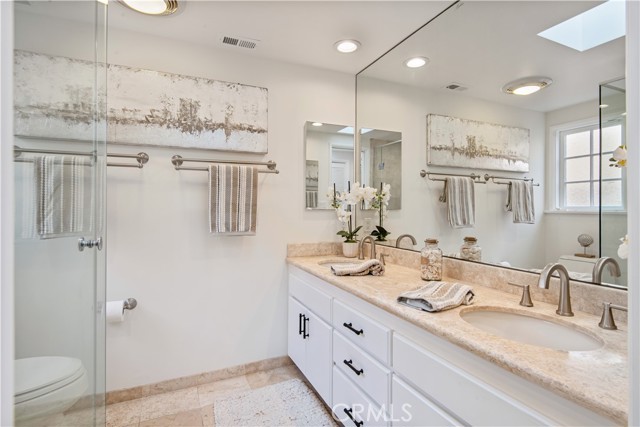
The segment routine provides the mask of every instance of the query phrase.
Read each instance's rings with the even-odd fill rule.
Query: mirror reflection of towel
[[[535,224],[535,211],[534,204],[533,185],[531,181],[525,181],[515,180],[509,182],[507,196],[506,210],[513,212],[513,222],[518,223]]]
[[[452,228],[473,228],[475,224],[475,195],[474,182],[472,178],[466,177],[447,177],[445,181],[445,188],[444,193],[440,200],[447,203],[448,221]]]

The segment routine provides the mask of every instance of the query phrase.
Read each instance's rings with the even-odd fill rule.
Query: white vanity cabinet
[[[520,377],[366,301],[294,266],[290,266],[289,285],[289,355],[346,427],[393,426],[454,426],[458,425],[505,426],[571,425],[590,426],[616,425],[613,421]]]
[[[298,279],[290,276],[290,294],[288,300],[288,353],[290,357],[328,405],[331,405],[332,388],[331,384],[332,372],[332,328],[328,322],[330,315],[330,305],[324,308],[323,301],[330,303],[331,298],[309,287]],[[309,306],[316,308],[319,313],[314,313]]]

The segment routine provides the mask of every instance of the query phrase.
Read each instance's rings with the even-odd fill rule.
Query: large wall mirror
[[[425,237],[435,237],[446,254],[459,257],[464,237],[473,235],[482,249],[481,262],[537,272],[550,262],[563,262],[576,280],[626,287],[626,260],[618,256],[618,245],[626,233],[625,167],[610,166],[614,150],[624,143],[624,80],[618,81],[625,72],[625,39],[622,35],[596,46],[568,46],[550,39],[555,31],[544,31],[599,5],[624,2],[558,1],[544,3],[523,1],[456,3],[357,75],[357,128],[392,129],[402,133],[401,177],[403,188],[402,209],[389,216],[384,225],[398,235],[410,232],[419,242],[412,249],[419,250]],[[451,175],[467,177],[474,176],[475,226],[463,227],[449,220],[449,203],[442,201],[445,179]],[[620,266],[621,276],[606,267],[599,280],[591,273],[598,257],[610,257]],[[514,95],[508,85],[524,78],[543,88],[529,95]],[[506,210],[508,195],[527,196],[527,202],[514,203],[518,214]],[[422,57],[426,65],[414,69],[408,66],[413,57]]]

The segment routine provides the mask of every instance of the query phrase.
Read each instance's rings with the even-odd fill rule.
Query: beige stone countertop
[[[616,331],[604,330],[598,327],[599,317],[574,310],[574,317],[562,317],[555,314],[556,306],[534,300],[534,307],[527,308],[519,305],[519,296],[466,282],[474,288],[475,297],[474,304],[436,313],[428,313],[399,304],[396,299],[400,293],[423,286],[425,282],[420,279],[419,271],[387,263],[385,274],[381,276],[334,276],[326,265],[319,265],[325,261],[346,259],[335,255],[319,256],[289,257],[287,262],[425,330],[449,341],[525,379],[540,385],[598,413],[625,425],[627,424],[628,398],[627,326],[619,323]],[[477,309],[496,307],[506,311],[517,311],[574,327],[600,339],[604,344],[600,349],[589,351],[561,351],[517,342],[482,331],[463,320],[460,316],[461,311]]]

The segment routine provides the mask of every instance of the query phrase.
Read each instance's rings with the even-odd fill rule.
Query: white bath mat
[[[298,379],[293,379],[254,390],[242,392],[215,400],[214,406],[215,427],[238,426],[246,427],[267,426],[271,427],[282,426],[306,426],[313,427],[337,425],[323,404],[309,387],[302,381]]]

